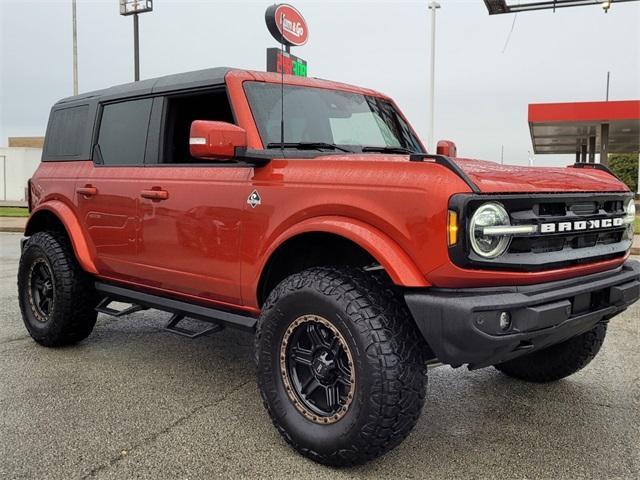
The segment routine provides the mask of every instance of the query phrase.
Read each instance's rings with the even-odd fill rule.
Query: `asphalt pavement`
[[[22,323],[17,302],[16,276],[20,234],[1,233],[0,240],[0,478],[107,479],[302,478],[640,478],[640,305],[636,305],[611,322],[606,342],[597,358],[584,370],[564,381],[546,385],[532,385],[509,379],[491,368],[472,372],[444,367],[430,370],[427,400],[421,420],[407,440],[388,455],[363,467],[337,470],[317,465],[293,452],[274,430],[259,398],[251,356],[251,336],[231,329],[192,341],[161,330],[169,315],[151,310],[116,319],[101,315],[92,336],[75,347],[48,350],[31,341]]]

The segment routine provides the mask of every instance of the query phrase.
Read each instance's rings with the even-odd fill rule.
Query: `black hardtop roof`
[[[91,100],[103,101],[159,93],[195,88],[219,85],[224,83],[225,75],[233,68],[227,67],[214,68],[182,73],[175,74],[124,84],[65,98],[57,102],[56,105],[75,103]]]

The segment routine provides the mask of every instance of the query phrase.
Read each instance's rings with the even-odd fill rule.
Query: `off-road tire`
[[[393,290],[374,277],[356,269],[317,267],[287,277],[268,296],[259,319],[255,338],[258,361],[258,383],[265,406],[276,428],[290,445],[299,452],[317,462],[333,466],[346,466],[364,463],[382,455],[401,443],[415,426],[424,406],[427,380],[423,356],[426,346],[412,319],[404,302]],[[341,419],[330,424],[315,424],[296,409],[286,392],[280,368],[280,347],[286,331],[295,320],[305,315],[318,315],[329,321],[342,335],[352,354],[355,371],[355,390],[349,408]]]
[[[593,329],[566,341],[536,352],[496,365],[495,368],[508,376],[522,380],[538,383],[543,383],[556,381],[576,373],[590,363],[599,351],[605,339],[607,327],[605,323],[599,323]]]
[[[97,319],[95,308],[98,302],[98,296],[94,288],[92,278],[79,266],[66,234],[50,231],[36,233],[27,240],[20,259],[18,278],[19,303],[24,323],[32,338],[38,343],[47,347],[58,347],[76,343],[88,337],[93,329]],[[31,286],[29,277],[33,263],[45,261],[53,277],[53,298],[51,312],[45,317],[39,314],[33,303],[33,296],[30,292]]]

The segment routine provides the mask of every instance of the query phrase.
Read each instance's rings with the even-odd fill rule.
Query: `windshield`
[[[365,147],[375,147],[364,150],[374,151],[377,147],[382,151],[396,149],[414,152],[422,152],[422,147],[409,125],[389,102],[379,98],[355,93],[318,88],[284,85],[284,145],[281,145],[282,88],[280,84],[257,82],[245,82],[245,89],[262,141],[266,148],[295,148],[301,146],[315,145],[319,149],[325,147],[338,146],[348,151],[359,152]]]

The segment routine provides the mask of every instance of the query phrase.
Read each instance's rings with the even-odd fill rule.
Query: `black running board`
[[[183,316],[242,330],[253,332],[257,322],[257,318],[244,314],[236,313],[159,296],[96,281],[95,286],[97,291],[112,301],[119,301],[129,303],[137,307],[136,311],[142,309],[152,308]]]

